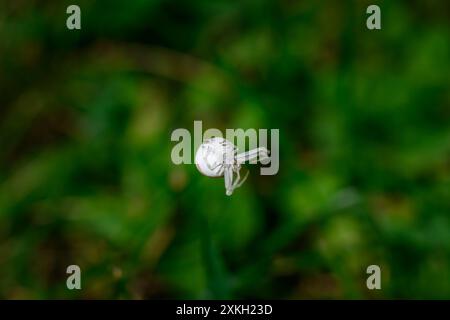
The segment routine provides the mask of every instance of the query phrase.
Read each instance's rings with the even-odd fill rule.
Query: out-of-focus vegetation
[[[366,7],[374,1],[213,0],[177,1],[10,1],[0,3],[0,298],[450,298],[450,110],[449,77],[450,38],[448,1],[375,1],[382,9],[382,31],[369,31],[366,27]],[[204,128],[280,128],[280,172],[275,176],[260,176],[256,167],[251,167],[249,180],[230,197],[225,196],[223,180],[206,178],[198,173],[194,165],[174,166],[170,159],[172,129],[183,127],[192,130],[194,120],[203,120]],[[66,27],[66,7],[74,2],[82,8],[82,31],[69,31]],[[66,266],[77,263],[82,268],[82,290],[66,290]],[[382,290],[368,291],[365,270],[370,263],[382,266]]]

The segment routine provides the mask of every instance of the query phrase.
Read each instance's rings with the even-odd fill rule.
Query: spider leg
[[[233,182],[233,171],[231,166],[226,166],[224,170],[224,179],[225,183],[226,195],[231,196],[235,188]]]
[[[257,161],[251,162],[259,158],[260,161],[263,161],[269,158],[269,154],[270,152],[264,147],[260,147],[246,152],[241,153],[236,156],[237,164],[241,164],[247,161],[254,163]]]
[[[235,171],[236,175],[236,177],[234,181],[232,186],[234,191],[235,188],[236,189],[237,186],[240,180],[240,177],[239,168],[237,168],[233,166],[233,175]]]
[[[208,163],[207,165],[210,170],[214,170],[221,166],[222,164],[223,163],[219,163],[217,164],[213,167],[211,167]]]
[[[241,186],[246,180],[248,176],[249,172],[248,170],[245,175],[241,180],[240,171],[240,166],[236,168],[236,172],[237,176],[236,180],[234,184],[234,189],[235,189]]]

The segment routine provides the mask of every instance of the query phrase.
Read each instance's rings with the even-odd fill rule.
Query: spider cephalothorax
[[[260,160],[268,158],[269,151],[266,148],[262,147],[238,154],[238,148],[226,139],[219,137],[215,137],[205,141],[198,149],[195,158],[195,162],[198,169],[202,174],[211,177],[219,177],[224,176],[226,193],[227,195],[231,195],[235,189],[242,185],[247,177],[248,173],[245,177],[241,179],[240,174],[241,164],[248,160],[250,161],[259,157]]]

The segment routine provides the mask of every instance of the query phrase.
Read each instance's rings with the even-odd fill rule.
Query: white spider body
[[[237,155],[238,148],[229,141],[220,137],[215,137],[205,141],[198,149],[195,156],[195,162],[198,169],[201,173],[209,177],[219,177],[224,176],[225,182],[226,194],[231,195],[235,189],[242,185],[247,177],[247,174],[242,180],[239,173],[241,166],[241,164],[248,160],[256,159],[259,155],[260,160],[268,158],[268,150],[262,147],[246,152]],[[236,178],[233,177],[236,173]]]
[[[235,153],[235,146],[228,141],[222,138],[216,137],[207,140],[200,146],[196,154],[195,158],[195,162],[200,172],[205,175],[211,177],[220,177],[224,175],[225,163],[233,164]]]

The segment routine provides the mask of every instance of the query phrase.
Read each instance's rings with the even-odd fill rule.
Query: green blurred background
[[[450,56],[449,1],[295,1],[291,0],[93,1],[1,1],[0,11],[0,299],[84,298],[139,299],[180,298],[346,298],[450,298],[450,103],[449,84]],[[172,131],[177,128],[193,129],[193,120],[203,120],[203,128],[280,128],[280,172],[274,176],[259,176],[258,166],[250,166],[249,180],[230,197],[225,196],[223,179],[210,179],[199,174],[194,165],[175,166],[170,160]],[[82,30],[69,32],[66,27],[66,7],[78,3],[82,12]],[[366,268],[373,263],[382,267],[382,291],[366,289]],[[382,12],[382,30],[369,31],[366,27],[366,7],[378,3]],[[82,290],[67,290],[65,268],[74,263],[82,269]]]

